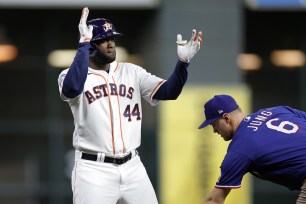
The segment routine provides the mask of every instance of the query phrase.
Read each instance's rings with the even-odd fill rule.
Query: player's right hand
[[[198,51],[200,48],[202,44],[202,33],[201,31],[197,33],[195,29],[192,30],[192,35],[190,40],[187,44],[187,40],[182,40],[182,35],[180,34],[177,35],[177,50],[179,58],[181,61],[189,63],[190,61]]]
[[[86,6],[84,9],[83,7],[81,18],[78,26],[80,34],[80,39],[79,41],[80,43],[85,42],[89,42],[91,39],[93,35],[92,33],[93,27],[91,25],[89,26],[88,27],[86,23],[89,12],[89,10]]]

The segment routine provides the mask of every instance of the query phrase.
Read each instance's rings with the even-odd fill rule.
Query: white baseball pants
[[[108,163],[85,160],[77,156],[76,155],[75,165],[72,172],[72,178],[73,204],[158,204],[157,198],[144,166],[140,159],[139,155],[136,155],[129,161],[121,165],[116,165]]]

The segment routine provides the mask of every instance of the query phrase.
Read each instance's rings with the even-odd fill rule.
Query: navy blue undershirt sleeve
[[[187,80],[188,74],[187,69],[189,65],[189,63],[182,62],[178,60],[175,68],[174,71],[165,83],[162,84],[155,94],[154,93],[153,99],[162,100],[173,100],[177,99],[181,92]]]
[[[87,77],[89,62],[89,52],[90,44],[89,42],[85,42],[83,43],[79,43],[78,49],[76,55],[72,64],[71,65],[63,82],[62,93],[65,96],[69,98],[74,98],[81,94],[84,88],[84,85]]]

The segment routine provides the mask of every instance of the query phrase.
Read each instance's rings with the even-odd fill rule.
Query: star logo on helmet
[[[112,30],[112,24],[111,24],[107,22],[105,22],[103,26],[105,31]]]

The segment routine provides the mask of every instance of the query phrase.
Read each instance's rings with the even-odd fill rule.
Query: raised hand
[[[177,50],[179,58],[181,61],[189,63],[190,61],[198,51],[200,48],[202,44],[202,33],[201,31],[197,33],[195,29],[192,30],[192,35],[190,40],[187,44],[187,40],[182,40],[182,35],[180,34],[177,35]]]
[[[78,27],[79,28],[80,38],[79,42],[81,43],[84,42],[89,42],[91,39],[93,35],[92,33],[93,27],[91,25],[89,26],[88,27],[86,23],[89,12],[89,10],[86,6],[84,9],[83,7],[82,13]]]

